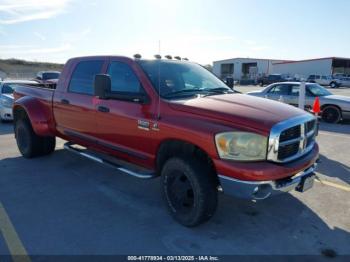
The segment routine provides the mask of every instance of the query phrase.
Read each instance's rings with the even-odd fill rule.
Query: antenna
[[[159,120],[161,116],[160,117],[161,111],[160,106],[161,108],[161,101],[160,103],[161,98],[161,94],[160,81],[160,61],[158,61],[158,107],[157,120]],[[160,58],[156,57],[159,59],[161,58],[161,42],[159,39],[158,48],[158,53]]]

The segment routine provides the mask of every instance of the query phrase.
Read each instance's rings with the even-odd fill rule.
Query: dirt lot
[[[334,125],[320,123],[319,143],[321,152],[321,162],[318,169],[318,174],[320,181],[316,182],[314,188],[302,194],[294,192],[259,202],[251,202],[234,199],[221,195],[217,213],[210,222],[193,229],[185,228],[174,222],[168,214],[160,196],[160,180],[156,179],[147,181],[127,176],[75,155],[62,149],[63,141],[60,139],[55,153],[49,156],[28,160],[21,157],[15,143],[11,123],[0,124],[0,232],[0,255],[13,254],[45,255],[80,254],[88,255],[97,254],[139,254],[143,255],[158,254],[214,254],[218,255],[237,254],[302,254],[317,255],[323,253],[330,256],[345,254],[350,255],[350,127],[349,123]],[[260,87],[237,87],[238,90],[258,89]],[[350,89],[335,91],[350,95]]]

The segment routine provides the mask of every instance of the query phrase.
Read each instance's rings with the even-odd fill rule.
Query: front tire
[[[208,166],[196,159],[185,160],[181,158],[170,158],[165,164],[161,172],[163,193],[170,213],[175,220],[181,224],[188,227],[194,227],[210,219],[215,213],[217,206],[217,184],[214,176],[208,167]]]
[[[340,121],[341,117],[341,113],[340,109],[334,106],[326,106],[322,111],[322,118],[325,122],[330,123],[337,123]]]
[[[38,156],[46,155],[52,153],[55,148],[55,137],[44,137],[36,135],[32,128],[31,124],[25,119],[21,119],[16,121],[15,128],[15,135],[18,148],[23,157],[28,158],[32,158]]]

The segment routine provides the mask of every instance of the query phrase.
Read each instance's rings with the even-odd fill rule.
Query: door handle
[[[110,109],[108,107],[102,106],[98,106],[98,111],[106,113],[110,112]]]
[[[61,103],[66,105],[70,104],[69,100],[65,99],[61,99]]]

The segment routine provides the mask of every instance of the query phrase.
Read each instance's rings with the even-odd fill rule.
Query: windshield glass
[[[5,94],[12,94],[14,92],[14,88],[15,84],[4,84],[2,88],[2,93]]]
[[[60,73],[58,72],[51,72],[49,73],[43,73],[43,80],[58,79],[60,75]]]
[[[175,97],[192,96],[199,93],[215,93],[213,94],[233,92],[226,84],[219,79],[217,77],[201,66],[197,64],[187,62],[155,60],[142,60],[138,62],[148,76],[157,92],[159,87],[160,96],[166,98]]]
[[[333,94],[328,91],[328,90],[321,86],[317,84],[312,84],[307,86],[309,91],[314,95],[317,96],[324,96],[331,95]]]

